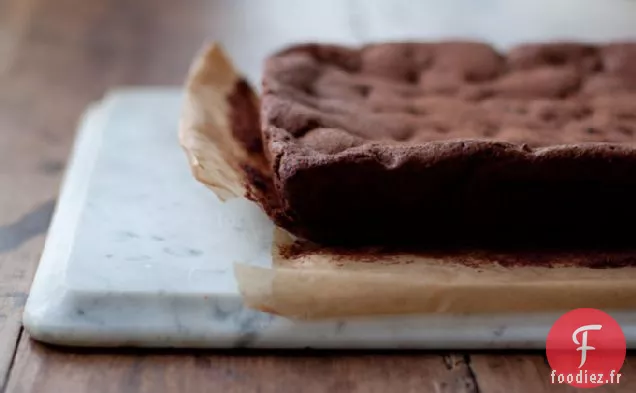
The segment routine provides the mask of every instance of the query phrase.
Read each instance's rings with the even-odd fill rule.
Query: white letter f
[[[587,350],[595,350],[595,348],[587,345],[587,338],[589,330],[601,330],[602,325],[585,325],[587,326],[582,326],[574,331],[572,338],[574,343],[581,346],[577,348],[577,351],[581,351],[581,362],[578,368],[581,368],[585,364],[586,360],[586,354]],[[578,341],[577,336],[582,331],[582,338],[581,342]]]

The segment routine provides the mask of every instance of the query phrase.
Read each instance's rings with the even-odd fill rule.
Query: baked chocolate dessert
[[[601,45],[569,43],[521,45],[503,54],[485,44],[469,42],[444,42],[436,43],[388,43],[355,48],[313,44],[294,46],[269,57],[264,71],[261,117],[264,152],[271,169],[274,187],[264,206],[277,223],[295,234],[325,245],[454,245],[563,245],[589,246],[628,245],[633,242],[632,227],[636,219],[636,42]]]

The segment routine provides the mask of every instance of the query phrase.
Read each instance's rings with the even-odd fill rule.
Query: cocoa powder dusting
[[[341,259],[353,260],[357,262],[390,262],[390,256],[409,254],[414,256],[430,258],[460,264],[480,270],[485,266],[495,264],[509,268],[526,266],[549,267],[566,267],[573,266],[594,269],[616,268],[636,266],[636,249],[596,250],[568,249],[559,250],[551,249],[539,250],[517,249],[430,249],[426,250],[418,249],[390,248],[376,247],[344,248],[324,247],[305,240],[298,240],[293,243],[279,248],[280,255],[287,259],[295,259],[310,255],[323,255],[327,254],[333,256],[334,263],[339,264]]]

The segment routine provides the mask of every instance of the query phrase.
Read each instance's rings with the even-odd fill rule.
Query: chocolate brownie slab
[[[278,207],[269,213],[283,226],[298,235],[321,243],[352,245],[424,245],[458,244],[599,245],[631,243],[636,211],[636,42],[599,45],[572,43],[531,44],[518,46],[503,54],[485,44],[472,42],[440,42],[436,43],[386,43],[354,48],[331,45],[309,44],[288,48],[267,59],[264,75],[261,117],[264,148],[272,171]]]

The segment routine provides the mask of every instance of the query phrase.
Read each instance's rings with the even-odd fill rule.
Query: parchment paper
[[[556,311],[582,307],[610,309],[627,309],[636,307],[636,267],[600,268],[608,258],[634,263],[636,252],[601,253],[596,256],[598,264],[593,268],[575,266],[578,261],[594,261],[595,255],[562,252],[528,256],[524,262],[524,254],[510,255],[499,253],[457,253],[424,255],[393,254],[354,254],[308,246],[280,228],[276,228],[272,250],[272,265],[267,267],[253,266],[246,261],[235,261],[235,273],[244,301],[249,307],[293,318],[312,319],[339,317],[428,313],[488,313]],[[232,110],[230,96],[242,79],[219,45],[213,44],[203,50],[193,64],[186,85],[186,98],[180,130],[180,141],[186,152],[195,177],[208,186],[222,199],[241,198],[248,194],[249,183],[242,169],[245,163],[263,170],[264,157],[249,152],[232,132]],[[538,259],[551,266],[527,266]],[[254,92],[252,104],[258,106],[258,100]],[[302,252],[289,253],[294,247]]]

